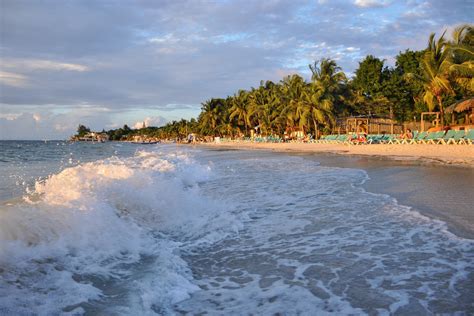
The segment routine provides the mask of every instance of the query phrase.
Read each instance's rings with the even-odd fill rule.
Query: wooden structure
[[[437,127],[439,126],[440,118],[440,112],[422,112],[421,115],[421,130],[422,132],[425,131],[425,123],[424,116],[429,115],[436,115],[436,119],[431,123]]]
[[[365,116],[351,116],[353,117],[338,118],[336,121],[336,131],[338,134],[351,133],[358,133],[377,134],[386,133],[395,134],[403,132],[403,126],[394,120],[390,118],[383,117]]]
[[[459,113],[465,112],[464,124],[467,125],[474,124],[474,98],[470,98],[472,99],[467,99],[460,102],[454,104],[446,108],[445,111],[447,113],[451,113],[452,117],[451,118],[452,123],[456,122],[455,121],[455,116],[454,112]]]

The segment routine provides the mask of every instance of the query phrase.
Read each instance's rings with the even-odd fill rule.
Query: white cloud
[[[155,116],[151,117],[147,117],[142,121],[137,121],[133,126],[133,128],[138,129],[142,128],[144,124],[146,128],[147,127],[153,126],[158,127],[163,125],[167,123],[167,121],[164,117],[160,116]]]
[[[27,84],[27,77],[23,75],[10,72],[0,71],[0,83],[10,86],[15,87],[25,87]]]
[[[66,139],[75,133],[76,129],[79,124],[84,124],[94,129],[100,130],[111,121],[109,113],[104,111],[86,108],[79,108],[69,109],[61,113],[49,109],[32,111],[30,108],[23,108],[18,111],[11,107],[5,106],[2,110],[0,117],[0,139]]]
[[[380,7],[384,7],[390,5],[392,1],[386,0],[355,0],[355,5],[359,7],[369,8]]]
[[[90,67],[83,65],[75,63],[66,63],[48,60],[36,59],[28,59],[11,58],[3,60],[3,67],[10,68],[26,70],[39,70],[62,71],[71,71],[82,72],[89,71]]]

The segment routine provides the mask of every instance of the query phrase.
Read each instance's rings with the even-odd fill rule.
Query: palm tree
[[[219,119],[218,110],[218,104],[219,100],[215,99],[211,99],[202,103],[201,112],[198,119],[199,124],[201,133],[206,134],[211,134],[211,135],[215,133],[217,128]]]
[[[421,64],[423,72],[421,79],[422,80],[424,89],[423,100],[427,105],[429,110],[433,111],[435,107],[434,101],[436,100],[441,114],[441,126],[444,126],[444,113],[443,98],[445,95],[454,93],[449,77],[450,68],[452,65],[449,47],[444,39],[445,31],[436,42],[434,32],[430,35],[427,49],[423,56]]]
[[[281,115],[286,121],[287,126],[294,128],[298,126],[303,132],[305,134],[308,123],[308,118],[310,110],[307,102],[308,98],[307,93],[307,84],[301,76],[297,75],[292,75],[283,79],[282,86],[283,100],[285,104]]]
[[[240,90],[232,99],[232,105],[229,111],[230,115],[229,116],[230,121],[237,117],[238,124],[243,123],[245,128],[245,134],[248,135],[248,128],[250,124],[250,120],[251,114],[248,107],[248,94],[245,90]]]
[[[457,27],[452,34],[452,40],[449,44],[452,52],[453,63],[450,68],[450,73],[452,77],[457,84],[471,93],[474,92],[474,27],[467,24]]]
[[[323,59],[320,61],[316,61],[313,65],[309,65],[310,70],[312,71],[312,82],[310,86],[309,100],[307,100],[310,106],[310,116],[314,126],[315,136],[318,137],[319,131],[318,125],[323,125],[330,126],[334,124],[334,103],[339,96],[342,86],[347,80],[345,75],[335,61],[330,59]]]
[[[310,92],[307,96],[307,101],[306,101],[309,105],[309,117],[312,121],[314,127],[315,137],[318,138],[319,134],[319,126],[321,125],[328,126],[333,126],[335,121],[334,117],[333,108],[334,95],[331,93],[329,93],[329,88],[324,85],[328,82],[315,81],[310,86]]]
[[[322,82],[326,86],[329,93],[333,93],[339,89],[342,84],[347,80],[346,76],[342,70],[335,61],[328,58],[324,58],[319,61],[317,61],[312,65],[308,65],[312,73],[312,82]]]

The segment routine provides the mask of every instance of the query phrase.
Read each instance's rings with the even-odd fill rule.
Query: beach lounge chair
[[[352,145],[357,145],[368,144],[367,139],[367,138],[362,135],[350,135],[350,137],[346,135],[345,144]]]
[[[400,135],[392,134],[390,134],[387,142],[389,144],[401,144],[402,139]]]
[[[367,144],[376,144],[380,143],[383,138],[383,136],[378,134],[376,135],[368,135],[367,140]]]
[[[389,134],[384,134],[386,135],[382,135],[380,139],[380,143],[383,144],[388,144],[389,142],[392,138],[393,137]]]
[[[347,135],[339,135],[338,139],[337,137],[337,142],[340,143],[345,143],[347,141],[348,137]]]
[[[405,134],[400,138],[399,143],[400,144],[411,144],[412,139],[414,139],[418,136],[418,132],[416,131],[414,131],[411,138],[408,138],[407,134]]]
[[[325,140],[328,135],[322,135],[319,139],[314,141],[316,143],[324,143]]]
[[[458,143],[459,144],[466,144],[470,145],[474,144],[474,129],[469,129],[471,130],[468,130],[464,137],[459,140]]]
[[[460,131],[455,131],[455,132],[454,136],[447,141],[446,144],[451,144],[451,143],[455,144],[459,144],[463,141],[464,141],[465,134],[465,130],[458,130]]]
[[[455,136],[456,132],[455,130],[448,130],[442,137],[437,140],[437,143],[440,144],[444,144],[444,145],[448,144],[448,141]]]
[[[330,140],[329,143],[337,143],[338,141],[338,137],[339,139],[340,135],[333,135]]]
[[[444,131],[440,131],[436,132],[432,132],[427,135],[424,139],[420,141],[420,144],[436,144],[439,139],[444,135]]]
[[[330,143],[335,140],[338,135],[328,135],[324,138],[323,143]]]
[[[426,137],[428,133],[426,132],[419,132],[410,140],[409,140],[408,144],[415,144],[419,143]]]

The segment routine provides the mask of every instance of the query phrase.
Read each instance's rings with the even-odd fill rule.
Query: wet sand
[[[211,143],[203,144],[203,146],[226,148],[231,148],[282,151],[297,152],[324,153],[335,153],[343,155],[380,156],[390,159],[399,160],[423,160],[432,163],[439,163],[474,167],[474,145],[448,145],[418,144],[410,145],[386,144],[364,145],[327,144],[305,143],[265,143],[243,142],[222,142],[220,143]]]
[[[364,188],[370,192],[386,194],[396,198],[399,204],[408,206],[424,215],[446,222],[449,230],[456,235],[465,238],[474,239],[474,206],[473,202],[474,182],[474,168],[448,166],[444,166],[417,161],[401,161],[378,158],[317,154],[306,157],[319,161],[323,165],[337,167],[364,169],[367,173],[370,179],[364,183]]]

